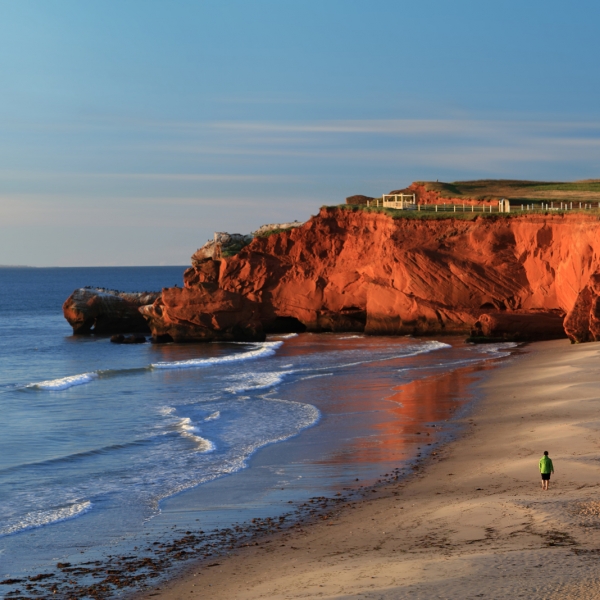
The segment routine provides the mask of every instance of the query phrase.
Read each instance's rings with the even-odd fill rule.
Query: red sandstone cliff
[[[600,290],[592,276],[598,267],[599,219],[581,214],[486,216],[474,220],[391,218],[383,214],[348,209],[326,208],[300,228],[257,239],[232,258],[199,262],[184,274],[185,290],[169,289],[150,307],[142,309],[154,334],[161,339],[211,339],[210,330],[227,339],[243,330],[244,339],[259,339],[263,330],[270,331],[302,327],[315,331],[363,331],[373,334],[415,334],[468,333],[476,323],[485,330],[500,332],[502,322],[515,336],[535,339],[552,330],[555,337],[559,321],[567,312],[566,333],[576,342],[600,337],[600,309],[597,300]],[[491,317],[477,321],[483,313]]]

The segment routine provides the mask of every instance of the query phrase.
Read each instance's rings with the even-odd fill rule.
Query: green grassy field
[[[425,187],[429,191],[438,191],[443,198],[451,198],[494,199],[505,198],[516,201],[550,201],[558,199],[558,201],[579,201],[596,202],[600,201],[600,180],[590,180],[567,182],[553,182],[514,180],[483,180],[447,182],[415,182]]]

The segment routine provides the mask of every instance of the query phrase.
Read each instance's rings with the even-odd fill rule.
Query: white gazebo
[[[500,199],[498,204],[500,213],[509,213],[510,211],[510,203],[508,199]]]
[[[382,196],[381,205],[384,207],[404,210],[407,209],[416,209],[416,198],[415,194],[407,194],[401,193],[399,194],[390,194]],[[375,198],[376,206],[380,206],[380,200]],[[371,200],[368,204],[373,204]]]

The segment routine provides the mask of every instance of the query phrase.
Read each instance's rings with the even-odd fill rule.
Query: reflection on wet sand
[[[354,438],[351,444],[325,461],[329,464],[368,463],[396,463],[419,456],[419,449],[424,453],[428,447],[440,441],[446,430],[442,424],[452,417],[455,412],[474,399],[473,386],[477,373],[493,368],[494,363],[485,363],[475,366],[465,367],[449,372],[415,380],[394,388],[392,394],[383,399],[364,394],[362,398],[363,407],[356,406],[356,399],[352,409],[358,411],[362,408],[365,420],[373,420],[370,428],[371,434]],[[379,404],[378,408],[374,411],[374,404]],[[379,390],[373,389],[373,396]]]

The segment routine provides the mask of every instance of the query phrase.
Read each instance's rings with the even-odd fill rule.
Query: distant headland
[[[1,265],[0,263],[0,269],[13,269],[20,268],[18,269],[29,268],[38,268],[36,267],[35,267],[27,265]]]

